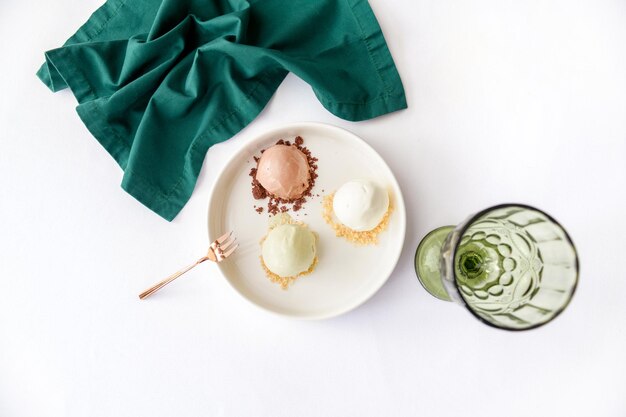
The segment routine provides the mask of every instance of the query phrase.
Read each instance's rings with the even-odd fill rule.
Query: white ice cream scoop
[[[333,210],[336,217],[342,224],[351,229],[357,231],[368,231],[374,229],[382,220],[389,207],[389,196],[385,188],[374,182],[369,180],[358,179],[347,182],[340,187],[336,192],[333,198]]]

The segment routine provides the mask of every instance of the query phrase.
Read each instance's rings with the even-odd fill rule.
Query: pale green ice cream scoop
[[[282,277],[293,277],[308,270],[314,262],[316,251],[316,239],[314,233],[306,227],[295,224],[284,224],[275,227],[269,232],[262,244],[262,255],[264,264],[271,272]]]

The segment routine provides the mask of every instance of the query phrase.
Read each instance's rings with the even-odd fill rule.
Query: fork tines
[[[236,242],[236,237],[233,236],[233,231],[227,233],[220,237],[211,244],[211,248],[212,248],[216,257],[216,261],[219,262],[225,259],[233,253],[239,246]]]

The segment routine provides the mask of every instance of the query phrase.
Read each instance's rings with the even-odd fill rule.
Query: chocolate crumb
[[[257,200],[267,198],[267,193],[263,186],[256,180],[256,174],[257,170],[256,168],[252,168],[249,174],[252,178],[252,193],[253,197]]]
[[[260,199],[264,199],[267,197],[267,193],[265,189],[261,187],[257,186],[255,186],[252,191],[253,193],[253,197],[258,200]]]
[[[264,209],[263,207],[257,207],[255,211],[260,214],[261,213],[265,210]]]

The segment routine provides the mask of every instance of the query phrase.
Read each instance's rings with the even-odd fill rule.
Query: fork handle
[[[190,270],[199,264],[209,259],[208,257],[204,257],[199,259],[194,263],[179,271],[169,276],[163,280],[152,287],[146,290],[139,295],[139,299],[144,299],[162,288],[174,280]]]

